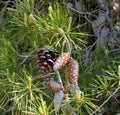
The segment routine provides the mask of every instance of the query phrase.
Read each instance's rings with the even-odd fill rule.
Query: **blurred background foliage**
[[[54,0],[1,0],[0,3],[0,69],[0,114],[5,115],[54,115],[53,104],[53,98],[54,92],[51,90],[44,87],[42,83],[43,80],[38,76],[44,76],[36,67],[35,57],[37,50],[41,47],[48,45],[52,46],[57,49],[60,53],[69,50],[64,46],[64,42],[66,38],[70,42],[72,51],[71,50],[71,54],[74,59],[78,60],[80,72],[79,73],[79,87],[84,93],[81,97],[69,95],[68,101],[72,105],[73,109],[77,115],[89,115],[93,113],[103,115],[114,115],[120,112],[120,89],[99,109],[101,110],[96,111],[99,107],[104,101],[108,99],[111,94],[119,87],[120,75],[120,70],[117,68],[120,64],[120,44],[113,49],[99,50],[96,49],[95,43],[97,39],[95,35],[93,34],[91,22],[95,20],[98,16],[99,3],[95,0],[60,0],[62,1]],[[110,14],[109,15],[114,25],[120,33],[120,5],[119,0],[105,0],[104,2],[110,10]],[[64,101],[59,114],[62,115],[67,115],[70,110]],[[64,69],[60,71],[62,76],[64,76]],[[75,8],[78,12],[74,11]],[[118,35],[120,39],[120,34],[118,34]],[[52,77],[56,77],[53,74]]]

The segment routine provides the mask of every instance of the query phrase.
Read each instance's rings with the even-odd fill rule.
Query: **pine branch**
[[[117,93],[120,88],[119,86],[106,100],[99,106],[100,107],[96,109],[91,115],[93,115],[101,109],[113,96]]]

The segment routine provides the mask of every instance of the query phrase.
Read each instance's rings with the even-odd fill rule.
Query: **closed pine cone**
[[[67,65],[66,69],[66,73],[70,78],[71,81],[73,85],[77,86],[78,84],[78,77],[79,69],[79,65],[77,61],[71,58],[68,64]]]
[[[36,60],[37,66],[41,72],[46,73],[53,71],[53,67],[54,63],[58,57],[59,55],[57,51],[53,48],[50,46],[46,46],[42,48],[40,48],[40,49],[37,53],[36,59],[37,61]]]
[[[66,66],[70,59],[70,55],[67,51],[67,53],[62,53],[57,59],[54,64],[53,68],[55,71],[60,69]]]

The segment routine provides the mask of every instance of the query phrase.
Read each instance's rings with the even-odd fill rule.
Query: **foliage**
[[[12,2],[11,1],[7,2],[0,1],[0,21],[3,23],[0,23],[0,114],[9,115],[13,114],[14,115],[53,115],[54,113],[53,103],[54,97],[54,92],[50,89],[45,88],[42,83],[46,74],[42,74],[36,67],[35,57],[37,50],[41,47],[48,45],[55,47],[60,53],[65,51],[69,51],[74,58],[79,61],[79,67],[80,71],[79,76],[79,81],[80,90],[83,92],[81,96],[77,91],[75,94],[66,94],[66,98],[63,102],[59,114],[61,115],[65,115],[69,112],[71,114],[75,112],[78,115],[87,115],[96,114],[96,115],[100,113],[109,115],[110,113],[117,114],[120,110],[120,92],[119,94],[120,86],[120,71],[118,67],[120,64],[120,48],[119,44],[113,49],[96,49],[96,38],[91,31],[91,24],[89,20],[93,20],[98,15],[96,10],[94,14],[90,13],[99,6],[98,2],[86,1],[81,0],[79,2],[84,4],[82,8],[83,12],[81,11],[84,14],[76,13],[68,8],[68,3],[73,5],[78,3],[75,1],[70,1],[64,0],[60,2],[52,0],[51,1],[45,0],[46,1],[38,0],[16,0]],[[119,14],[114,22],[117,28],[120,22]],[[64,68],[60,72],[61,76],[65,76]],[[63,82],[65,85],[65,77],[62,77]],[[79,9],[80,7],[73,6],[73,8]],[[51,77],[55,78],[55,74],[52,74]],[[108,3],[105,3],[110,7]],[[87,12],[85,15],[85,10]],[[119,37],[119,33],[117,36]]]

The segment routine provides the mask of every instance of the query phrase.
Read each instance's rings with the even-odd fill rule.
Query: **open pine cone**
[[[67,51],[66,53],[62,53],[57,59],[55,62],[53,67],[55,71],[60,69],[66,66],[70,59],[70,55]]]
[[[66,73],[70,78],[71,81],[74,86],[77,86],[78,84],[78,75],[79,69],[79,65],[77,61],[71,58],[69,61],[69,62],[66,67]]]
[[[41,49],[37,52],[36,61],[37,59],[36,63],[37,61],[37,66],[41,72],[46,73],[53,71],[53,67],[54,63],[58,57],[60,55],[58,53],[53,47],[49,46],[44,46],[43,48],[39,48]]]

